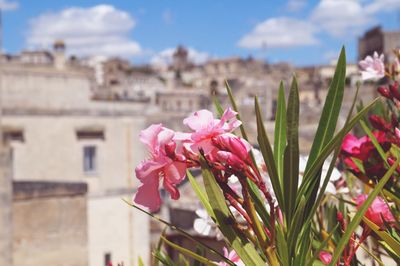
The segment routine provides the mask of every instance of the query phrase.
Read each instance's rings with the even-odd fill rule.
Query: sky
[[[326,64],[335,59],[342,45],[346,47],[348,60],[354,62],[357,56],[357,38],[373,26],[380,25],[387,31],[400,30],[400,0],[255,0],[251,1],[207,0],[144,0],[140,1],[130,0],[99,1],[93,0],[79,1],[75,0],[63,1],[46,0],[36,1],[22,0],[18,1],[0,0],[3,20],[3,34],[2,39],[3,51],[10,53],[17,53],[25,49],[48,49],[56,39],[62,39],[66,44],[68,55],[89,56],[98,55],[110,57],[116,56],[128,59],[134,63],[166,64],[170,62],[173,51],[179,45],[183,45],[189,49],[189,59],[196,63],[201,63],[208,59],[235,56],[246,57],[250,56],[274,63],[285,61],[301,66],[320,64]]]

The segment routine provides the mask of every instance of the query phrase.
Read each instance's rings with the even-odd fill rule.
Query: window
[[[96,160],[96,146],[90,145],[92,146],[84,146],[83,149],[83,169],[85,173],[90,174],[96,173],[97,169]]]
[[[104,258],[104,264],[105,266],[109,266],[112,265],[111,258],[111,253],[105,253]]]

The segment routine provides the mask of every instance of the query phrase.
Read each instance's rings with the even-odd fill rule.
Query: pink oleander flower
[[[243,161],[248,161],[250,158],[249,152],[250,152],[252,146],[245,140],[230,133],[226,133],[217,136],[212,139],[212,144],[220,150],[229,152],[235,154],[237,157]]]
[[[321,251],[319,254],[319,258],[322,263],[326,265],[329,265],[332,259],[332,254],[328,252],[324,251]]]
[[[195,112],[183,121],[184,124],[190,128],[194,132],[190,133],[177,133],[176,139],[184,140],[184,147],[190,152],[197,154],[200,148],[204,151],[205,154],[209,154],[216,149],[212,142],[212,139],[217,136],[222,134],[231,132],[242,124],[236,118],[236,114],[231,108],[227,108],[220,119],[215,119],[213,115],[210,111],[206,110],[202,110]]]
[[[360,69],[361,67],[362,80],[372,80],[370,79],[377,80],[382,78],[385,76],[384,55],[382,54],[379,56],[377,52],[374,52],[373,57],[369,56],[367,56],[363,61],[362,59],[359,63]]]
[[[374,199],[374,200],[368,209],[364,216],[372,222],[380,227],[384,227],[384,223],[383,220],[386,222],[390,223],[395,221],[394,217],[391,212],[390,209],[386,203],[382,198],[378,196],[378,197]],[[355,201],[357,205],[358,210],[368,197],[368,195],[364,194],[358,196],[355,200]]]
[[[234,263],[238,266],[245,266],[245,265],[238,255],[237,255],[235,251],[233,250],[229,252],[227,248],[224,247],[223,249],[224,253],[224,256]],[[218,266],[228,266],[228,264],[226,262],[222,261],[218,263]]]
[[[175,145],[173,139],[175,133],[172,130],[162,127],[161,123],[156,125],[152,125],[140,133],[140,139],[147,147],[150,154],[150,158],[144,161],[137,166],[135,170],[136,175],[142,184],[139,187],[137,192],[134,197],[134,202],[146,207],[151,211],[157,211],[161,204],[161,199],[159,189],[160,180],[162,180],[164,189],[170,193],[172,199],[177,199],[180,197],[179,190],[175,187],[185,179],[186,163],[184,162],[171,159],[171,154],[175,148]]]

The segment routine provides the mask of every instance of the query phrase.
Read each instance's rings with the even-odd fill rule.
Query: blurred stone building
[[[29,265],[21,262],[29,258],[38,265],[104,265],[109,261],[124,261],[126,265],[136,265],[139,254],[147,265],[149,255],[149,239],[148,220],[146,216],[137,214],[133,209],[123,202],[122,198],[131,199],[138,182],[132,176],[134,167],[144,158],[144,150],[137,140],[140,129],[144,129],[147,106],[150,100],[145,97],[131,97],[128,102],[117,97],[111,100],[101,97],[99,85],[91,68],[84,66],[76,58],[65,58],[63,42],[57,42],[54,47],[54,51],[29,51],[16,55],[1,55],[0,76],[1,122],[4,140],[12,148],[11,169],[16,191],[13,196],[16,215],[13,216],[14,236],[19,236],[18,242],[13,242],[13,257],[14,265]],[[77,232],[83,238],[77,238],[77,243],[85,244],[75,256],[87,255],[78,263],[63,263],[71,254],[62,252],[63,245],[68,239],[48,243],[42,242],[37,243],[37,248],[42,248],[44,253],[50,247],[61,250],[59,256],[49,264],[47,260],[40,260],[40,252],[21,250],[29,239],[27,230],[46,230],[45,225],[52,227],[52,219],[61,219],[67,221],[85,224],[84,230]],[[82,215],[68,213],[78,206],[65,202],[63,211],[59,209],[54,212],[47,204],[35,205],[36,198],[40,198],[40,191],[31,198],[18,192],[19,182],[45,182],[60,182],[85,183],[88,187],[87,194],[82,193]],[[34,206],[40,221],[20,218],[22,200],[27,207]],[[57,193],[50,196],[56,201]],[[28,223],[23,231],[23,223]],[[55,233],[63,234],[55,229]],[[62,226],[58,230],[64,230]]]
[[[382,55],[382,52],[385,56],[385,62],[392,61],[396,58],[394,58],[393,50],[400,49],[400,31],[384,31],[381,26],[377,26],[365,32],[363,36],[358,39],[358,60],[362,60],[368,55],[372,55],[375,51]]]

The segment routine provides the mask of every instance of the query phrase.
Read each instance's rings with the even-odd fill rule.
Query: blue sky
[[[199,63],[210,57],[245,56],[250,55],[273,62],[288,61],[298,65],[325,64],[334,58],[342,45],[346,45],[349,61],[355,61],[356,55],[357,38],[368,28],[380,24],[386,30],[395,30],[400,28],[400,0],[290,0],[280,1],[276,0],[242,1],[214,0],[191,1],[183,0],[135,1],[131,0],[97,1],[93,0],[79,1],[52,1],[48,0],[36,1],[20,0],[22,1],[0,0],[0,4],[3,8],[3,50],[12,53],[16,53],[23,49],[47,48],[56,38],[64,39],[69,53],[83,56],[90,55],[121,56],[138,63],[152,62],[157,63],[167,62],[170,58],[172,49],[180,44],[190,47],[191,59]]]

